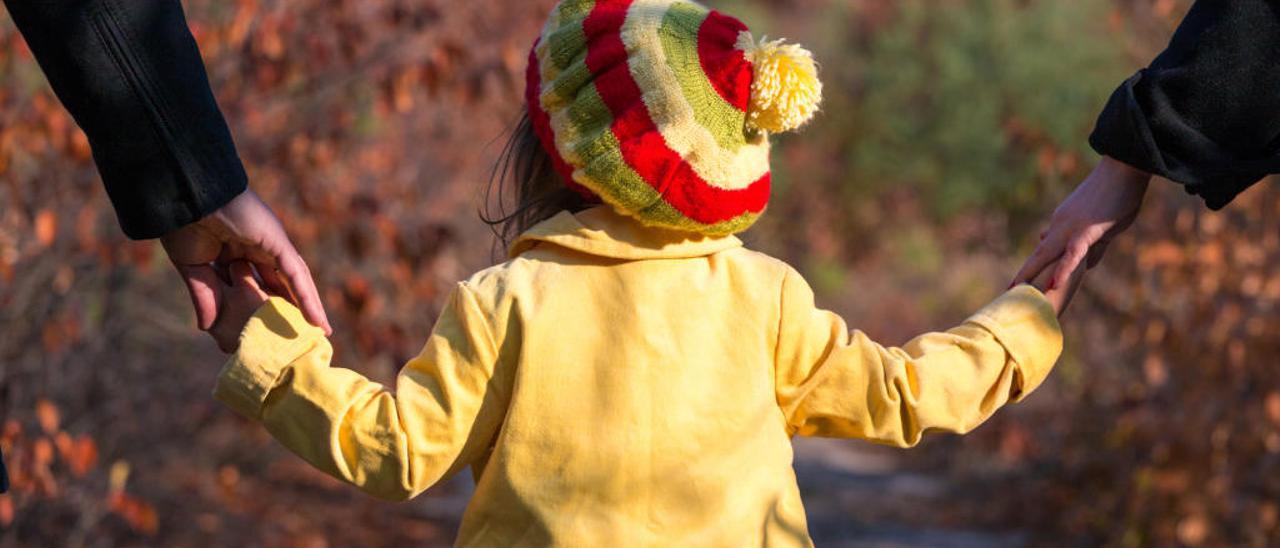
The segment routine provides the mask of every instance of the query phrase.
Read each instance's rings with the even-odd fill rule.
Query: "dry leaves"
[[[35,412],[38,423],[45,433],[51,435],[58,431],[60,422],[60,413],[55,405],[45,398],[37,400]]]
[[[71,534],[48,516],[105,514],[91,532],[105,544],[269,544],[328,537],[333,545],[448,544],[451,523],[362,498],[325,477],[273,473],[281,462],[304,466],[209,401],[207,381],[221,359],[192,334],[184,296],[153,243],[125,243],[91,165],[87,142],[39,78],[29,53],[7,19],[0,16],[0,295],[4,422],[0,438],[13,474],[14,495],[0,497],[0,529],[27,521],[47,545]],[[1066,318],[1068,354],[1042,391],[955,445],[933,441],[901,458],[930,461],[966,485],[947,506],[919,512],[984,528],[1017,529],[1085,544],[1279,545],[1280,511],[1280,337],[1280,195],[1261,186],[1221,213],[1210,213],[1176,187],[1159,183],[1132,234],[1117,241]],[[461,2],[192,0],[185,5],[254,187],[276,208],[314,272],[335,325],[338,361],[369,374],[387,375],[420,348],[449,284],[490,262],[490,235],[475,220],[475,198],[520,99],[524,53],[551,2]],[[926,227],[911,186],[876,196],[832,194],[810,184],[844,162],[845,144],[791,141],[778,149],[788,175],[754,239],[806,267],[819,262],[843,271],[869,272],[889,230],[947,235],[973,219]],[[987,295],[1011,272],[965,271],[975,258],[1002,265],[1016,263],[1016,250],[1002,244],[1019,225],[1015,216],[990,211],[965,230],[972,236],[939,238],[946,275],[969,275]],[[887,269],[871,285],[901,315],[883,318],[859,307],[872,296],[864,286],[841,288],[851,324],[888,332],[910,322],[935,328],[959,319],[929,308],[936,287],[899,283]],[[1025,151],[1038,174],[1063,175],[1059,188],[1028,187],[1043,215],[1094,159],[1049,146],[1036,119],[1005,123],[1009,136],[1029,142]],[[796,29],[840,27],[839,10],[775,9],[756,1],[763,24]],[[1128,34],[1135,13],[1175,18],[1189,2],[1121,1],[1101,25]],[[895,1],[849,3],[859,35],[884,29],[896,14]],[[1014,482],[986,483],[992,461],[1014,470]],[[867,219],[865,233],[838,230],[841,219]],[[830,131],[855,140],[876,129],[857,126]],[[1083,138],[1093,120],[1068,120]],[[160,465],[130,474],[129,461]],[[854,69],[845,87],[863,89]]]

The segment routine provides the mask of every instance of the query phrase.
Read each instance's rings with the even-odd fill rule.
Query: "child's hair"
[[[562,211],[578,212],[592,205],[582,194],[569,188],[554,169],[551,159],[540,142],[526,111],[522,116],[494,166],[484,197],[484,207],[480,217],[493,231],[500,245],[505,248],[522,232]],[[508,200],[515,203],[508,213]]]

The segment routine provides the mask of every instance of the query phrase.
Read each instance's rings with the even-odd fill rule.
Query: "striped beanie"
[[[797,128],[813,117],[822,95],[812,56],[800,47],[776,41],[756,41],[740,21],[690,1],[658,0],[562,0],[554,9],[530,56],[527,87],[528,111],[538,137],[567,184],[585,194],[595,196],[646,225],[709,235],[731,234],[747,229],[763,211],[770,195],[769,134]]]

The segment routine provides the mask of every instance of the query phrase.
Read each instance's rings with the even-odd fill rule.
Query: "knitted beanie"
[[[756,41],[740,21],[687,0],[563,0],[555,7],[530,56],[527,87],[528,110],[536,133],[560,174],[571,187],[593,195],[646,225],[710,235],[732,234],[747,229],[764,210],[770,194],[769,133],[795,129],[813,117],[822,95],[812,56],[800,47],[776,41]]]

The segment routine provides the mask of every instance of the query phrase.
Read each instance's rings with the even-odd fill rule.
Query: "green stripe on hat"
[[[562,70],[567,69],[573,63],[582,61],[586,54],[587,48],[587,41],[582,23],[589,14],[595,4],[595,0],[567,0],[561,4],[557,15],[559,19],[557,28],[545,37],[548,45],[548,53],[555,68]]]
[[[583,88],[574,103],[568,107],[569,123],[574,126],[575,141],[572,145],[574,155],[584,160],[582,170],[588,180],[578,182],[589,188],[614,205],[628,211],[637,211],[647,208],[656,202],[662,202],[661,196],[628,165],[623,157],[620,145],[611,129],[613,119],[610,111],[599,95],[596,85],[592,84]],[[681,226],[691,223],[697,224],[670,208],[671,216],[664,216],[661,221]],[[589,127],[589,134],[581,131]]]
[[[574,101],[580,90],[591,84],[595,77],[585,62],[581,61],[573,64],[559,73],[551,83],[551,88],[543,90],[542,104],[545,108],[554,109],[562,104]]]

